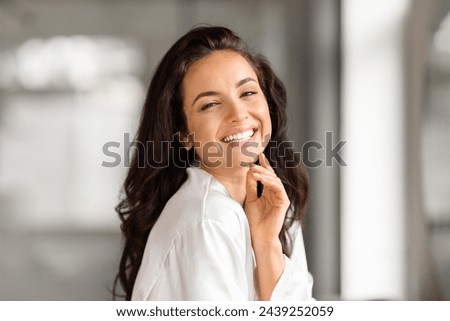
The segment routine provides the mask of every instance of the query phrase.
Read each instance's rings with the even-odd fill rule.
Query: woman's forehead
[[[208,81],[214,81],[224,79],[234,79],[238,81],[245,78],[258,78],[253,68],[245,58],[240,53],[228,50],[224,51],[216,51],[211,54],[200,59],[191,65],[188,69],[183,79],[183,87],[195,85],[202,83],[208,84]]]

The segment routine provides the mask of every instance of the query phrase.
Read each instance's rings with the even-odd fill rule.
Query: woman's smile
[[[222,141],[227,143],[234,142],[238,142],[247,141],[251,138],[252,138],[256,130],[254,129],[249,129],[251,130],[247,130],[235,133],[236,134],[230,134],[223,138]]]

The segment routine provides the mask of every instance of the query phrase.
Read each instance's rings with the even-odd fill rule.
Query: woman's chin
[[[253,159],[243,160],[240,162],[240,167],[248,167],[253,164],[257,161],[257,157]]]
[[[254,153],[256,154],[248,155],[242,155],[236,159],[235,158],[234,164],[238,165],[240,167],[247,167],[255,163],[258,159],[258,154]]]
[[[258,160],[259,153],[263,152],[263,149],[259,148],[250,152],[242,153],[240,151],[236,150],[226,156],[218,157],[203,158],[202,161],[203,165],[211,169],[235,169],[249,166],[254,163]]]

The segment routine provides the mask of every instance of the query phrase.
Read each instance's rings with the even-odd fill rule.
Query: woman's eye
[[[215,106],[219,104],[220,103],[214,102],[210,102],[212,103],[207,103],[201,106],[201,110],[204,110]]]
[[[248,91],[244,92],[241,96],[242,97],[246,97],[251,96],[257,94],[257,92],[253,91]]]

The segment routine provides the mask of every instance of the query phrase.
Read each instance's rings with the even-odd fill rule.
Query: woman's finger
[[[250,171],[262,174],[267,175],[274,177],[279,177],[271,170],[266,168],[261,165],[252,165],[254,166],[250,167]]]
[[[266,187],[276,187],[276,188],[284,191],[284,187],[281,181],[278,177],[261,173],[258,173],[253,171],[251,172],[255,180],[261,181],[262,184]]]
[[[264,153],[261,153],[259,156],[259,161],[261,165],[262,166],[270,171],[274,173],[274,171],[267,159]]]
[[[269,198],[275,207],[283,207],[288,206],[289,202],[289,198],[288,198],[281,180],[278,179],[271,176],[264,175],[257,173],[250,174],[257,180],[261,182],[264,187],[262,194],[263,197],[264,195]]]

